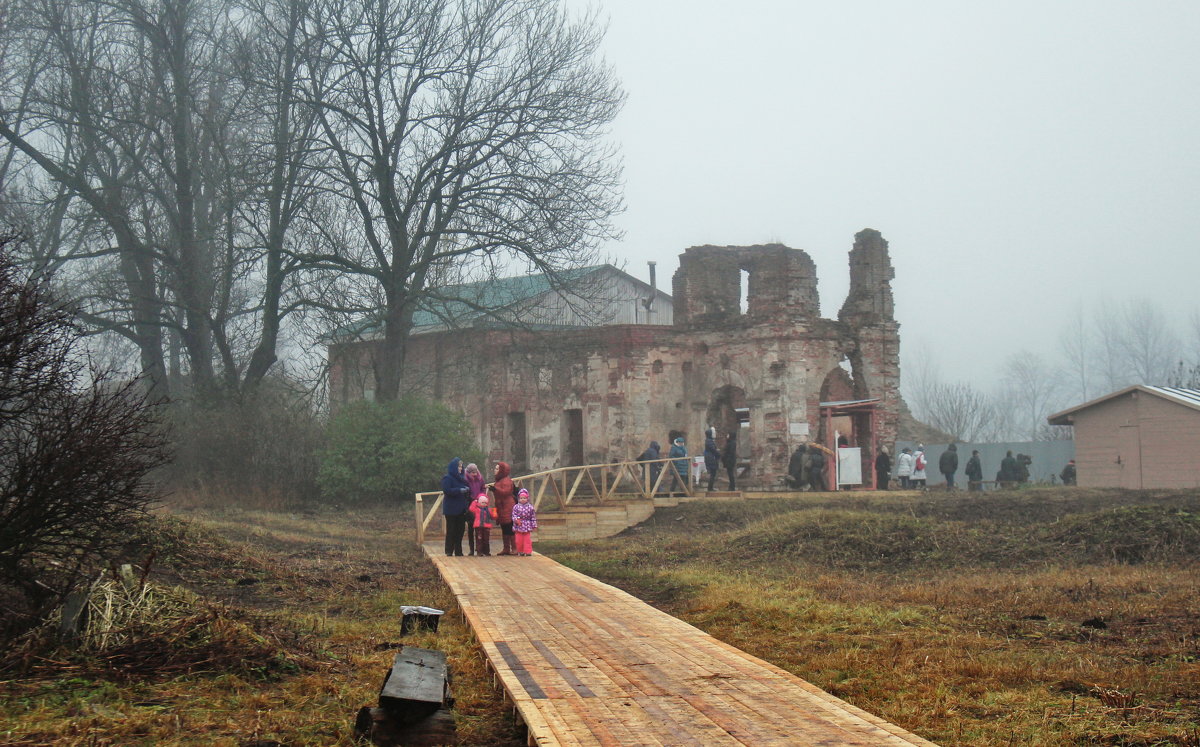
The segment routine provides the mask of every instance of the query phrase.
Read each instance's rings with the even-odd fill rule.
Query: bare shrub
[[[44,287],[29,280],[15,267],[7,251],[12,238],[0,239],[0,601],[0,633],[35,623],[52,610],[81,578],[119,546],[125,530],[157,495],[147,476],[167,459],[163,436],[152,408],[144,399],[138,382],[119,382],[91,366],[78,351],[81,333],[73,326],[69,312],[55,303]]]

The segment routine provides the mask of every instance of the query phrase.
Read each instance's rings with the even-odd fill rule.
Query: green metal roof
[[[432,289],[440,298],[424,297],[413,318],[413,332],[420,332],[423,328],[442,327],[464,327],[487,320],[489,313],[474,307],[482,307],[493,312],[517,306],[523,302],[531,300],[552,289],[552,283],[545,273],[540,274],[492,279]],[[351,338],[369,338],[382,331],[382,322],[377,313],[340,328],[328,336],[332,340]],[[557,272],[560,281],[573,282],[611,265],[594,265]],[[469,299],[469,303],[457,299]]]

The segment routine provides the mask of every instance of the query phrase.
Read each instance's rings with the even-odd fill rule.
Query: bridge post
[[[424,543],[424,515],[423,500],[420,494],[415,495],[415,511],[416,533],[417,543],[420,545]]]

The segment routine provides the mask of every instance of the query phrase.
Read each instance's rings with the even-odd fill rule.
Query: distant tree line
[[[1134,384],[1200,388],[1200,312],[1193,313],[1182,335],[1153,301],[1131,298],[1122,302],[1104,303],[1089,314],[1081,307],[1068,317],[1059,335],[1057,349],[1047,356],[1023,349],[1006,357],[998,385],[989,391],[970,382],[943,380],[933,355],[923,350],[910,357],[904,375],[904,393],[917,419],[965,441],[984,442],[1070,439],[1070,428],[1047,425],[1046,419],[1049,414]]]
[[[620,165],[603,135],[623,102],[622,90],[597,54],[602,32],[592,16],[572,17],[551,0],[13,0],[0,9],[0,216],[26,237],[17,260],[53,286],[94,339],[92,348],[143,377],[152,397],[214,401],[258,392],[285,351],[296,358],[345,321],[371,312],[382,322],[382,344],[375,371],[379,399],[397,399],[413,313],[449,283],[488,276],[508,265],[554,273],[590,261],[619,207]]]

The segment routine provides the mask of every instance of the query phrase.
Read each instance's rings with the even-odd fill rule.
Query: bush
[[[184,491],[198,491],[207,501],[224,497],[245,505],[275,508],[315,502],[318,497],[317,478],[318,455],[323,443],[323,430],[305,393],[285,380],[268,378],[253,392],[236,399],[211,402],[197,401],[173,404],[171,412],[176,459],[169,472],[174,484]]]
[[[328,499],[346,504],[362,504],[400,501],[407,504],[417,492],[436,490],[450,460],[457,456],[468,462],[477,462],[488,476],[482,454],[475,444],[473,428],[464,417],[439,403],[409,395],[394,402],[356,402],[345,407],[332,419],[327,432],[327,445],[322,455],[318,480],[322,494]]]
[[[35,624],[60,603],[77,582],[116,551],[129,528],[157,495],[147,476],[166,461],[167,454],[153,409],[144,401],[137,382],[116,383],[107,373],[91,367],[79,350],[80,334],[67,310],[56,304],[44,287],[21,275],[0,240],[0,600],[0,635]]]

